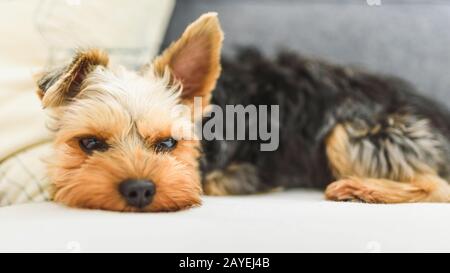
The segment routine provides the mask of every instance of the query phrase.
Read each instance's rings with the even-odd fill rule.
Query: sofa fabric
[[[450,210],[448,204],[421,204],[377,205],[354,203],[340,203],[324,201],[322,193],[313,191],[295,190],[288,192],[273,193],[264,195],[224,197],[206,197],[201,207],[173,213],[131,214],[123,213],[69,209],[53,203],[36,203],[5,207],[0,209],[0,251],[67,252],[113,252],[117,251],[132,252],[372,252],[450,252],[450,237],[448,233],[450,222],[446,216]]]
[[[450,70],[450,2],[438,0],[379,0],[381,5],[368,5],[377,0],[226,0],[184,0],[178,1],[163,44],[165,46],[178,37],[186,25],[204,12],[212,10],[218,12],[225,33],[224,50],[225,54],[232,54],[235,46],[250,45],[258,47],[270,55],[281,49],[290,49],[305,55],[319,58],[341,64],[349,64],[366,68],[375,72],[399,76],[413,83],[421,93],[428,94],[450,107],[450,79],[447,75]]]

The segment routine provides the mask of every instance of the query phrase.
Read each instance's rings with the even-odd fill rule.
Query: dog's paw
[[[371,199],[369,190],[365,187],[363,181],[355,179],[342,179],[332,183],[327,187],[325,192],[325,196],[327,200],[338,201],[361,202],[374,202]]]

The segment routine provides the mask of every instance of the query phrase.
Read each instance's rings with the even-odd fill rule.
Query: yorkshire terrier
[[[220,60],[223,35],[216,13],[207,13],[188,26],[182,36],[149,64],[138,71],[130,71],[120,66],[111,65],[105,52],[94,49],[79,51],[69,65],[41,73],[37,79],[38,93],[43,105],[50,113],[50,128],[55,132],[54,155],[48,159],[49,176],[53,186],[53,199],[68,206],[119,211],[174,211],[201,204],[201,195],[234,195],[264,192],[277,188],[305,187],[324,188],[326,198],[330,200],[377,203],[450,202],[450,113],[446,108],[418,94],[411,85],[394,77],[375,75],[349,67],[342,67],[288,53],[282,53],[274,60],[266,58],[255,49],[244,49],[234,58]],[[210,105],[237,105],[279,105],[279,121],[269,119],[265,125],[279,127],[279,146],[271,151],[260,151],[263,140],[204,140],[174,136],[173,125],[178,124],[192,128],[213,118],[206,116]],[[187,110],[174,115],[172,110],[180,105],[193,110],[195,98],[201,98],[201,113],[196,115]],[[249,134],[250,127],[247,121],[245,128]]]

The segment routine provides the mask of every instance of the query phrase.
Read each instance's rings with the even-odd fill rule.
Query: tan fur
[[[187,27],[180,39],[173,43],[158,57],[153,61],[153,67],[156,73],[163,74],[168,67],[172,73],[175,81],[180,81],[183,86],[183,90],[182,99],[188,104],[192,103],[192,98],[196,96],[203,98],[203,107],[209,104],[211,91],[215,88],[216,81],[219,76],[221,71],[220,60],[220,55],[223,38],[223,34],[216,13],[211,12],[203,15],[196,21]]]
[[[231,164],[224,170],[217,170],[210,173],[205,177],[204,185],[203,188],[206,195],[218,196],[231,195],[245,194],[257,192],[263,190],[258,188],[261,185],[255,168],[252,164],[245,163]]]
[[[352,161],[348,152],[349,150],[349,138],[347,133],[342,124],[338,124],[333,130],[332,134],[327,138],[326,143],[326,151],[329,162],[332,170],[335,177],[343,177],[351,175],[360,175],[358,170],[354,170],[352,165]]]
[[[409,182],[401,182],[384,179],[365,178],[353,177],[341,179],[333,183],[328,186],[325,193],[327,199],[339,201],[346,200],[360,200],[369,203],[400,203],[423,202],[450,202],[450,187],[446,181],[435,175],[429,174],[421,175]]]
[[[154,147],[159,141],[171,136],[173,124],[194,125],[190,113],[180,113],[173,116],[173,109],[182,105],[190,105],[190,96],[199,95],[209,97],[220,71],[219,61],[222,33],[215,14],[206,14],[189,26],[184,35],[161,56],[157,58],[153,66],[149,66],[144,74],[126,70],[120,66],[108,66],[107,56],[99,50],[80,51],[69,66],[49,74],[42,74],[39,80],[43,105],[47,108],[50,116],[49,127],[55,131],[54,155],[47,160],[49,167],[49,177],[53,184],[55,201],[75,207],[121,211],[172,211],[199,205],[202,190],[199,173],[198,158],[200,156],[198,140],[188,140],[179,135],[177,145],[173,150],[166,152],[157,152]],[[156,187],[156,193],[151,204],[142,209],[129,206],[119,192],[119,184],[126,179],[145,179],[153,181]],[[190,87],[184,85],[187,79],[180,79],[182,84],[174,84],[172,76],[168,72],[167,66],[176,72],[180,61],[199,63],[206,61],[201,72],[208,72],[195,77],[189,84],[199,89],[191,89],[194,93],[185,93]],[[88,155],[80,148],[79,139],[94,136],[105,141],[111,147],[105,151],[96,151]],[[193,59],[187,60],[186,52]]]
[[[124,211],[134,211],[135,209],[127,206],[117,189],[120,182],[129,178],[145,178],[154,181],[158,190],[155,199],[145,211],[169,211],[200,204],[201,189],[197,161],[199,154],[197,141],[180,140],[175,150],[168,154],[159,154],[154,152],[153,147],[157,140],[170,136],[170,126],[177,121],[170,116],[170,109],[178,104],[174,93],[167,89],[160,90],[162,83],[142,81],[142,86],[127,85],[120,88],[128,88],[130,93],[123,93],[113,85],[119,85],[125,76],[120,74],[113,80],[107,71],[95,71],[86,82],[77,99],[67,106],[58,109],[59,115],[55,121],[57,130],[55,145],[56,153],[50,163],[50,176],[55,186],[55,201],[71,206]],[[96,136],[106,140],[114,148],[88,156],[79,148],[78,139],[84,136]],[[163,104],[159,107],[150,107],[153,99]],[[177,118],[189,120],[189,116]],[[136,78],[132,81],[136,85]]]
[[[361,121],[348,122],[338,125],[334,132],[336,135],[335,142],[339,138],[345,147],[331,145],[329,149],[335,149],[334,153],[330,150],[330,154],[344,154],[351,168],[345,173],[340,174],[341,176],[354,175],[385,178],[397,181],[408,181],[414,178],[417,173],[429,173],[439,169],[439,165],[446,164],[442,151],[438,134],[433,131],[428,120],[415,117],[411,115],[401,115],[395,114],[387,118],[388,127],[384,128],[384,133],[389,135],[389,138],[379,139],[377,148],[369,138],[374,137],[381,131],[381,124],[376,124],[371,127],[367,124]],[[412,152],[405,152],[405,147]]]
[[[71,63],[66,67],[62,68],[62,74],[55,84],[47,90],[40,88],[38,89],[38,95],[42,100],[43,107],[52,107],[59,106],[72,97],[76,96],[78,86],[88,73],[90,72],[98,65],[106,67],[109,61],[108,55],[103,51],[96,49],[91,49],[89,50],[81,51],[76,54]],[[41,81],[55,73],[54,71],[49,71],[47,72],[41,73],[35,76],[37,78]],[[38,86],[40,87],[40,84],[38,80]]]
[[[228,180],[224,173],[220,171],[214,171],[210,173],[209,173],[207,177],[205,178],[205,182],[203,188],[203,190],[206,195],[217,196],[224,196],[232,194],[227,190],[225,186]]]
[[[360,200],[372,203],[393,203],[416,202],[450,202],[450,186],[447,181],[438,176],[432,166],[428,166],[425,161],[412,165],[407,165],[404,161],[399,151],[392,147],[388,147],[387,150],[391,156],[390,160],[394,169],[389,173],[382,172],[379,167],[375,172],[369,159],[365,160],[355,160],[352,156],[352,149],[355,150],[355,144],[350,142],[350,134],[355,132],[346,128],[344,124],[339,124],[334,129],[326,141],[326,151],[328,159],[334,174],[339,179],[327,187],[325,194],[327,199],[334,200]],[[407,161],[415,163],[412,159]]]

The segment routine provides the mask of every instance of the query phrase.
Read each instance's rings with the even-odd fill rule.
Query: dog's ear
[[[188,26],[182,35],[177,41],[173,43],[159,56],[152,63],[154,71],[160,76],[164,75],[167,68],[171,72],[171,76],[182,85],[182,90],[181,97],[184,103],[189,105],[193,103],[194,97],[202,97],[202,106],[209,104],[211,93],[214,89],[221,70],[220,61],[221,48],[223,39],[223,33],[216,13],[212,13],[205,14]]]
[[[104,52],[97,49],[91,49],[77,52],[72,61],[69,65],[44,72],[38,73],[35,77],[38,88],[37,95],[41,98],[43,107],[53,107],[62,105],[77,95],[81,84],[88,73],[92,71],[96,66],[100,65],[106,67],[108,64],[108,55]]]

